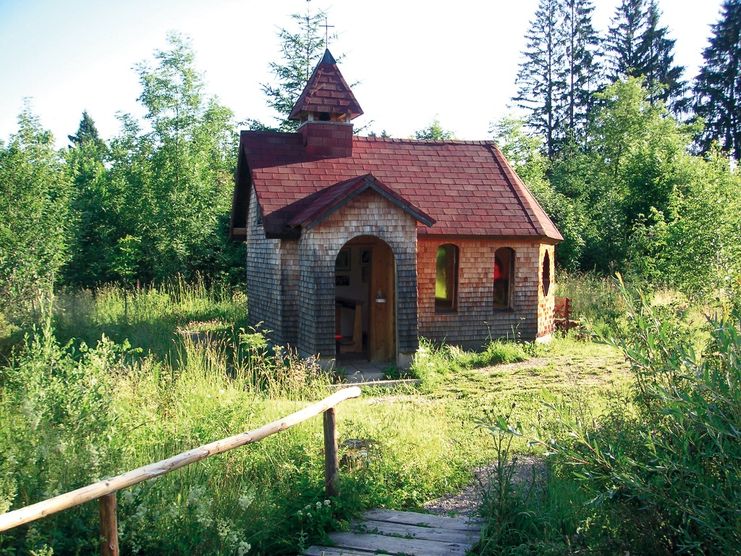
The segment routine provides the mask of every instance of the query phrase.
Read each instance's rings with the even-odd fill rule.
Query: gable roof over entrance
[[[420,220],[418,235],[458,235],[475,236],[536,237],[557,241],[564,239],[549,218],[513,170],[493,141],[447,141],[443,142],[357,137],[352,137],[352,150],[349,156],[331,158],[308,154],[301,133],[261,132],[242,132],[240,143],[240,156],[234,207],[233,227],[244,221],[250,186],[254,187],[266,227],[276,231],[286,223],[284,209],[314,194],[360,175],[371,174],[389,190],[436,222],[432,225]]]
[[[287,226],[292,227],[312,228],[320,223],[337,210],[362,193],[369,190],[373,191],[420,222],[431,227],[435,221],[408,201],[381,183],[371,173],[344,181],[323,189],[314,194],[304,198],[280,211],[287,220]]]

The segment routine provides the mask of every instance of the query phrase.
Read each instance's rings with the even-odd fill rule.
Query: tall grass
[[[21,507],[223,437],[261,426],[328,394],[332,380],[314,361],[268,345],[263,334],[237,326],[244,313],[243,299],[235,294],[176,284],[124,293],[119,287],[62,296],[60,308],[16,350],[9,364],[0,370],[0,511]],[[261,442],[218,456],[119,493],[120,538],[124,552],[138,554],[292,554],[308,543],[322,540],[327,527],[337,527],[364,508],[380,505],[417,508],[427,499],[465,484],[471,466],[487,456],[477,446],[482,434],[450,417],[447,407],[414,398],[379,404],[364,400],[345,402],[338,410],[339,439],[368,439],[375,447],[361,464],[342,469],[342,495],[326,504],[323,495],[323,435],[319,418]],[[57,554],[91,553],[97,550],[98,508],[92,503],[14,530],[0,537],[0,553],[40,553],[50,548]],[[319,504],[322,511],[306,512],[306,506]]]
[[[177,352],[183,339],[205,333],[215,336],[232,334],[246,325],[246,298],[243,292],[219,283],[208,285],[200,278],[190,283],[179,277],[168,282],[130,289],[115,285],[104,286],[94,290],[62,291],[57,295],[55,305],[55,333],[63,341],[76,339],[93,345],[103,334],[117,342],[127,340],[133,346],[155,354],[160,358],[173,357]]]
[[[573,273],[561,272],[559,276],[556,295],[570,298],[572,302],[573,318],[579,319],[585,322],[589,330],[599,335],[606,333],[620,322],[625,312],[625,308],[613,278],[601,276],[593,273]]]
[[[410,370],[412,375],[422,380],[423,387],[429,390],[433,388],[451,374],[462,370],[505,363],[512,363],[526,360],[529,356],[524,344],[511,341],[499,340],[490,340],[482,351],[467,351],[455,345],[434,342],[422,337],[419,349],[414,358]]]
[[[509,443],[524,430],[507,414],[495,417],[484,423],[494,438],[499,472],[483,508],[490,520],[480,547],[482,554],[566,553],[697,554],[737,554],[741,545],[739,506],[741,495],[741,334],[738,321],[707,320],[705,334],[699,334],[692,312],[663,292],[640,293],[618,281],[615,288],[626,311],[621,326],[612,330],[606,340],[621,350],[631,368],[631,389],[622,396],[616,396],[601,412],[594,412],[581,394],[558,400],[544,407],[543,420],[531,441],[549,454],[542,488],[524,492],[513,485]]]

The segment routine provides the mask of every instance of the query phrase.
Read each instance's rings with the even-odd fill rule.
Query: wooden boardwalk
[[[388,510],[372,510],[364,514],[363,519],[352,523],[350,532],[337,532],[329,534],[333,547],[313,546],[307,549],[303,554],[307,556],[367,556],[373,554],[428,556],[465,555],[480,538],[481,520],[465,517],[449,517],[411,512],[404,512]]]

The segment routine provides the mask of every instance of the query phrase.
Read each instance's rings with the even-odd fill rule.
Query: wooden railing
[[[339,494],[339,466],[338,462],[335,406],[348,399],[361,396],[360,387],[350,387],[341,390],[322,400],[301,410],[256,429],[210,443],[158,462],[141,467],[120,475],[94,483],[70,492],[0,515],[0,532],[20,526],[93,500],[98,499],[100,512],[101,553],[105,556],[118,556],[117,509],[116,493],[120,490],[153,478],[161,476],[188,465],[247,444],[253,443],[305,421],[323,412],[325,463],[325,489],[328,498]]]

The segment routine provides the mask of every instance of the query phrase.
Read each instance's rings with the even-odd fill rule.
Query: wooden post
[[[323,420],[324,428],[325,469],[325,490],[327,498],[334,497],[339,494],[339,469],[335,408],[330,408],[324,412]]]
[[[117,527],[117,503],[116,492],[105,495],[99,498],[100,525],[101,545],[101,556],[119,556],[119,549]]]

